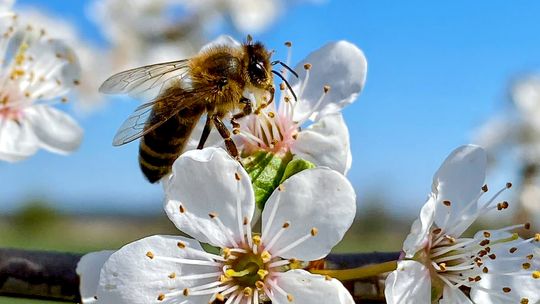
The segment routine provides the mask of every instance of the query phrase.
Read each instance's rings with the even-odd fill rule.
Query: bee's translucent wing
[[[183,89],[179,86],[173,86],[166,89],[155,99],[138,107],[124,122],[117,132],[113,140],[113,146],[119,146],[131,142],[145,135],[161,125],[184,108],[192,106],[209,97],[208,93],[212,92],[215,88],[209,87],[189,90]]]
[[[121,94],[128,93],[134,96],[139,96],[142,94],[155,88],[159,88],[168,80],[175,78],[183,78],[187,73],[189,66],[189,59],[174,61],[149,65],[124,71],[114,75],[109,78],[100,86],[99,91],[108,94]]]

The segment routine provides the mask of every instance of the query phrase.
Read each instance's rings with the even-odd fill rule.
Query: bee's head
[[[244,45],[245,51],[247,58],[247,73],[250,81],[253,86],[263,89],[269,88],[272,84],[272,69],[270,61],[270,57],[271,55],[261,43],[257,42],[253,43],[249,41]]]

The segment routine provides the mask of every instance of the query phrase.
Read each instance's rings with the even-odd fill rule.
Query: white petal
[[[475,200],[481,192],[481,188],[484,184],[487,159],[486,152],[481,147],[473,145],[466,145],[458,148],[449,155],[435,174],[433,180],[432,191],[436,198],[435,213],[435,224],[446,231],[452,231],[453,236],[459,236],[476,219],[475,215],[477,208],[477,204]],[[442,202],[450,201],[451,205],[447,206]]]
[[[177,228],[202,242],[209,243],[219,247],[232,245],[227,234],[234,238],[236,242],[243,238],[238,224],[245,217],[251,220],[255,206],[254,195],[249,176],[238,162],[230,157],[222,148],[211,148],[187,151],[178,158],[173,165],[172,176],[164,186],[166,194],[165,210]],[[220,226],[216,219],[210,218],[209,213],[215,213],[224,225],[225,231]],[[241,218],[237,218],[237,204],[241,205]],[[180,212],[180,203],[185,210],[184,214]]]
[[[431,304],[431,283],[429,271],[424,265],[415,261],[406,260],[398,262],[398,265],[397,269],[390,273],[385,282],[385,297],[388,304]]]
[[[445,286],[443,292],[443,297],[439,302],[439,304],[473,304],[473,303],[460,289],[456,288],[452,288],[446,285]],[[483,302],[476,302],[479,303],[485,303]]]
[[[229,46],[233,48],[236,48],[241,47],[241,44],[229,35],[221,35],[217,37],[217,38],[203,46],[200,51],[200,53],[207,51],[217,46]]]
[[[12,120],[4,120],[0,119],[0,160],[11,162],[14,162],[22,160],[36,153],[38,149],[38,141],[27,121],[23,120],[19,124]]]
[[[404,242],[403,249],[405,253],[407,258],[411,258],[419,251],[427,245],[429,240],[429,236],[433,223],[434,217],[435,201],[433,197],[429,197],[428,201],[425,204],[422,208],[418,219],[416,219],[412,226],[409,234]]]
[[[311,54],[299,64],[295,68],[299,75],[299,80],[292,78],[291,83],[295,92],[299,97],[299,101],[295,108],[294,119],[299,120],[313,113],[319,112],[323,115],[339,111],[344,107],[354,101],[364,86],[367,72],[367,61],[362,51],[352,43],[345,41],[338,41],[326,45]],[[305,78],[306,72],[303,67],[305,63],[309,63],[313,65],[310,71],[309,80],[303,92],[300,91],[301,83]],[[323,102],[316,108],[315,107],[323,92],[323,88],[326,84],[330,86],[330,91],[326,95]]]
[[[77,265],[76,272],[79,276],[80,280],[80,294],[83,304],[93,303],[97,303],[97,292],[101,270],[104,264],[107,260],[115,251],[100,251],[98,252],[92,252],[85,255],[81,258]]]
[[[221,268],[215,266],[193,265],[162,259],[161,257],[202,261],[212,261],[199,253],[202,249],[198,242],[187,238],[170,236],[151,236],[129,244],[123,247],[112,255],[106,262],[101,271],[98,289],[98,303],[118,304],[179,303],[207,304],[210,297],[184,297],[181,290],[217,281],[220,276],[204,279],[182,279],[189,275],[219,272]],[[182,242],[187,247],[182,249],[177,246],[178,242]],[[159,301],[158,296],[162,294],[166,296],[164,301]],[[177,295],[170,295],[173,291]],[[148,254],[154,257],[149,259]],[[174,273],[173,278],[169,277]]]
[[[307,128],[299,132],[297,139],[292,148],[292,153],[301,158],[312,162],[318,166],[325,166],[335,170],[345,175],[350,167],[350,161],[349,157],[350,153],[349,134],[348,130],[341,113],[336,113],[330,115],[324,116],[319,120]]]
[[[328,280],[324,276],[312,274],[304,270],[290,270],[276,278],[276,283],[281,289],[287,293],[285,296],[276,289],[272,290],[278,303],[291,303],[287,298],[287,295],[292,296],[292,303],[323,303],[321,300],[325,303],[340,304],[353,304],[355,303],[351,295],[341,282],[335,279]]]
[[[83,131],[75,121],[65,113],[51,107],[44,105],[35,105],[25,110],[25,113],[39,142],[41,147],[53,152],[63,154],[72,152],[79,147],[83,137]]]
[[[341,239],[352,223],[356,210],[356,196],[354,190],[348,180],[342,175],[337,172],[327,168],[320,167],[303,171],[294,175],[286,180],[282,185],[282,190],[276,189],[268,200],[262,214],[263,243],[268,246],[272,238],[281,230],[284,223],[288,221],[290,225],[269,250],[271,254],[280,256],[284,258],[295,258],[307,261],[319,259],[327,255],[330,251]],[[306,241],[291,249],[281,253],[280,251],[304,236],[309,235],[312,228],[316,228],[318,232],[315,237],[309,237]],[[269,223],[274,209],[276,207],[274,219]]]
[[[483,274],[481,280],[471,287],[471,299],[476,303],[491,303],[495,304],[520,303],[521,298],[526,298],[530,301],[527,303],[539,303],[540,299],[540,279],[534,279],[530,274],[526,276],[520,275],[499,275]],[[502,288],[511,288],[510,292],[504,292]],[[490,272],[495,270],[490,269]]]

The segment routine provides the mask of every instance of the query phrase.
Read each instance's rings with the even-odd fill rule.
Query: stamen
[[[234,239],[232,232],[225,226],[216,213],[211,213],[210,212],[209,217],[216,222],[219,228],[227,238],[230,243],[231,244],[227,244],[227,246],[239,247],[237,242]]]
[[[273,246],[276,242],[290,225],[290,222],[285,222],[280,229],[274,236],[270,241],[265,247],[265,250],[270,251]]]
[[[315,234],[314,236],[310,230],[310,233],[309,233],[304,236],[300,238],[294,242],[283,248],[276,250],[278,251],[274,253],[274,256],[281,256],[286,252],[296,247],[310,238],[315,236]]]
[[[157,260],[162,260],[176,263],[181,264],[193,265],[210,266],[221,267],[222,265],[223,264],[217,262],[211,261],[200,260],[190,259],[178,258],[159,256],[155,256],[153,257]]]

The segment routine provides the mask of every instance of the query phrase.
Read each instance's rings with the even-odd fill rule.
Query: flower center
[[[225,275],[233,280],[235,284],[244,287],[256,287],[257,281],[263,280],[268,272],[260,254],[258,255],[251,252],[241,253],[235,255],[233,254],[234,259],[229,258],[225,263],[225,266],[229,268],[225,271]]]

